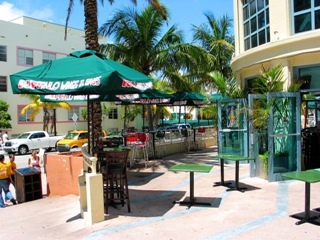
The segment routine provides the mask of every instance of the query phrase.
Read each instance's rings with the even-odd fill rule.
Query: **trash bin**
[[[16,170],[15,173],[15,181],[16,195],[16,199],[19,203],[26,202],[42,198],[42,189],[41,176],[41,172],[36,169],[28,167],[29,168],[21,168]]]

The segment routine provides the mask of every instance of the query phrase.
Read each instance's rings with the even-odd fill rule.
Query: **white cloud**
[[[22,16],[26,16],[38,19],[50,21],[50,20],[53,16],[53,12],[50,8],[46,7],[40,10],[35,10],[31,12],[26,12],[23,10],[16,7],[12,4],[5,1],[0,4],[0,20],[2,20],[9,21]]]
[[[6,2],[2,2],[4,3],[0,4],[0,19],[3,20],[8,21],[24,15],[26,15],[23,10],[22,10],[15,8],[13,4]]]

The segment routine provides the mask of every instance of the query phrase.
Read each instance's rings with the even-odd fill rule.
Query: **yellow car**
[[[68,134],[62,140],[58,141],[57,145],[57,149],[59,152],[63,152],[70,151],[70,149],[74,148],[78,148],[82,147],[82,145],[88,142],[88,130],[75,130],[68,132]],[[103,134],[102,135],[103,137],[107,135],[105,130],[102,130]]]

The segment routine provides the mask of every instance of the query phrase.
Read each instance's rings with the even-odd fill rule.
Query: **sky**
[[[218,20],[222,15],[227,15],[233,19],[233,0],[160,0],[160,2],[168,7],[170,12],[170,19],[167,26],[169,27],[175,24],[184,32],[186,42],[190,42],[192,39],[192,33],[191,31],[192,25],[199,25],[207,22],[204,13],[210,11]],[[8,1],[0,1],[0,20],[8,21],[21,16],[26,16],[58,24],[65,25],[69,0],[16,0]],[[110,5],[108,0],[104,0],[104,6],[100,5],[100,1],[98,0],[99,4],[98,9],[98,23],[100,27],[105,22],[112,17],[112,13],[117,9],[121,9],[124,7],[134,7],[134,4],[129,0],[115,0],[114,4]],[[83,5],[80,4],[80,0],[74,0],[74,4],[68,26],[79,29],[84,29],[84,14]],[[148,5],[146,0],[137,0],[138,1],[138,10]]]

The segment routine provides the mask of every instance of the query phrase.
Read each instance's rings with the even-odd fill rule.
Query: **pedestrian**
[[[10,182],[11,183],[13,183],[10,174],[8,165],[4,163],[5,158],[3,154],[0,154],[0,208],[3,208],[7,206],[4,203],[2,196],[2,190],[3,190],[6,197],[15,205],[17,204],[16,200],[13,197],[9,189]]]
[[[41,171],[41,167],[40,164],[42,164],[42,160],[37,154],[37,150],[33,150],[31,156],[28,160],[28,166],[31,167],[32,167],[40,171]]]
[[[9,162],[7,162],[7,164],[9,167],[9,169],[12,181],[13,181],[13,185],[15,186],[15,174],[14,176],[17,167],[16,166],[15,160],[15,156],[14,154],[10,154],[9,157]]]
[[[5,142],[9,140],[8,134],[7,130],[2,136],[3,142],[4,145],[5,143]]]

